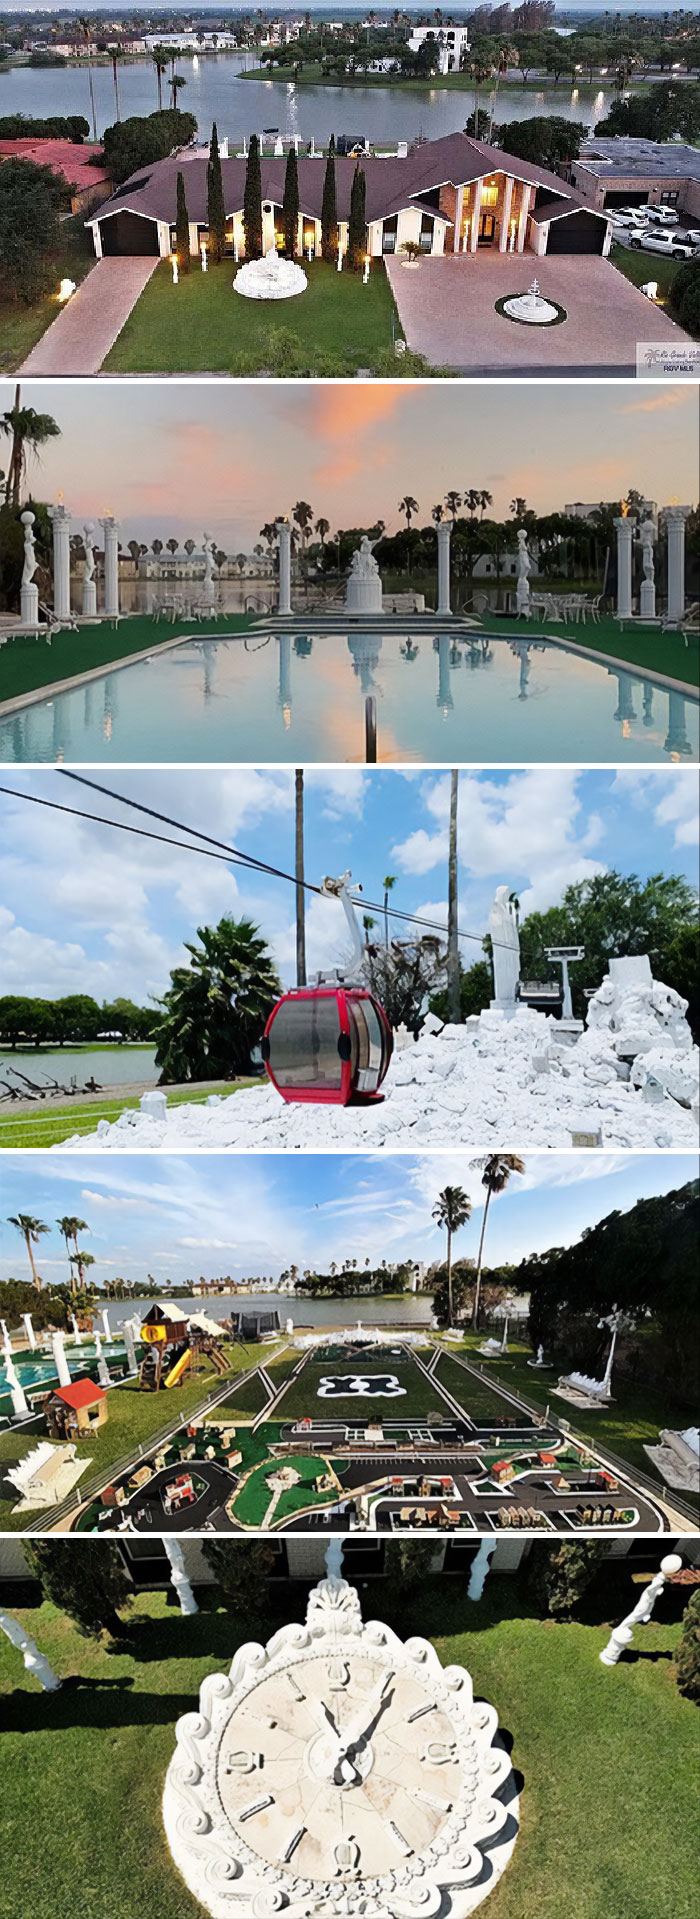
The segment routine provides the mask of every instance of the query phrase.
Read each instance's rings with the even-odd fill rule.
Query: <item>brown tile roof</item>
[[[361,161],[366,183],[366,215],[368,223],[390,216],[411,204],[425,205],[425,196],[445,184],[464,185],[495,171],[507,172],[529,184],[550,189],[560,211],[589,204],[558,176],[458,132],[415,147],[405,158],[366,156]],[[158,162],[132,176],[93,217],[100,220],[122,208],[173,224],[175,220],[177,173],[183,171],[190,222],[205,225],[207,221],[207,155],[195,148]],[[300,155],[298,162],[300,210],[303,214],[320,220],[326,158]],[[246,160],[233,156],[220,162],[227,215],[242,211],[246,170]],[[262,199],[282,205],[286,160],[285,156],[263,156],[261,160]],[[348,220],[355,158],[336,158],[337,215],[342,222]],[[446,216],[430,205],[425,209],[451,224]]]

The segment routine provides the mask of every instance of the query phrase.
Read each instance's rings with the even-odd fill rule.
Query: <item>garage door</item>
[[[125,210],[108,216],[99,222],[103,252],[105,256],[121,255],[137,255],[156,256],[158,252],[157,226],[155,222]]]
[[[570,254],[579,253],[598,254],[602,253],[606,229],[604,221],[584,211],[551,222],[547,250],[548,254]]]

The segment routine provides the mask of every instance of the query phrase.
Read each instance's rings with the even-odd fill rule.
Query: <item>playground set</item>
[[[186,1317],[178,1309],[166,1304],[153,1304],[141,1325],[140,1337],[147,1350],[140,1365],[139,1384],[143,1390],[158,1391],[162,1388],[169,1389],[178,1384],[188,1371],[196,1373],[205,1369],[206,1360],[218,1374],[224,1374],[230,1369],[221,1348],[223,1328],[202,1313]]]

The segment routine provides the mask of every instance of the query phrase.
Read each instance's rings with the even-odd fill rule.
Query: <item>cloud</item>
[[[607,870],[602,862],[589,856],[605,830],[598,812],[584,819],[578,769],[563,767],[533,767],[497,780],[465,771],[461,773],[458,818],[458,845],[460,872],[470,879],[485,879],[519,886],[523,912],[543,909],[558,902],[566,885]],[[403,872],[421,876],[447,863],[450,783],[448,775],[427,778],[423,793],[425,809],[433,825],[418,828],[393,847],[392,856]]]
[[[348,439],[392,418],[404,403],[404,389],[395,385],[371,384],[351,382],[324,385],[310,391],[309,400],[312,431],[315,437],[334,441]]]

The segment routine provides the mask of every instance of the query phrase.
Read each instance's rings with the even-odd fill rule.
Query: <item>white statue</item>
[[[203,548],[205,563],[204,579],[203,583],[205,592],[211,594],[213,583],[213,563],[214,543],[206,531],[203,536]]]
[[[519,528],[517,534],[517,546],[518,544],[516,599],[518,614],[523,613],[529,608],[530,596],[529,574],[531,569],[531,559],[527,544],[527,531],[523,528]]]
[[[361,540],[360,546],[353,554],[350,568],[351,574],[358,578],[364,579],[371,578],[378,574],[378,564],[374,556],[373,548],[378,542],[371,542],[365,533]]]
[[[84,553],[82,611],[84,616],[94,617],[96,613],[96,589],[94,548],[93,544],[94,524],[89,522],[84,525]]]
[[[656,596],[654,562],[654,547],[656,531],[653,520],[647,518],[642,523],[639,530],[639,536],[642,548],[642,560],[643,578],[640,590],[640,615],[644,618],[655,618],[656,610]]]
[[[34,521],[34,514],[26,510],[21,516],[21,522],[24,528],[24,558],[21,584],[22,588],[30,586],[33,580],[37,569],[36,550],[36,544],[33,531]]]
[[[493,968],[495,995],[492,1006],[515,1009],[517,990],[520,974],[520,952],[518,928],[514,905],[509,897],[509,889],[505,884],[497,889],[489,916],[488,929],[492,942]]]
[[[365,533],[359,547],[353,554],[346,589],[345,605],[347,611],[381,614],[383,609],[382,598],[382,585],[378,565],[373,552],[373,543]]]

